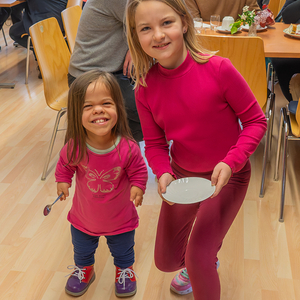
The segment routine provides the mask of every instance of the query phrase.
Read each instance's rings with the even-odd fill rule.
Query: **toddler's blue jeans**
[[[106,236],[107,244],[114,259],[114,265],[118,267],[123,269],[131,266],[134,262],[135,257],[134,256],[134,240],[135,230],[127,232],[118,235]],[[94,264],[95,260],[95,252],[98,246],[100,236],[92,236],[82,232],[71,225],[72,242],[74,247],[74,260],[76,265],[83,266],[88,266]]]

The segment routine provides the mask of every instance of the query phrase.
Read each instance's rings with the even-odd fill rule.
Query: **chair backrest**
[[[300,137],[300,104],[300,100],[299,98],[296,113],[295,115],[294,115],[290,113],[290,116],[291,130],[294,136],[299,137]]]
[[[70,52],[65,41],[56,18],[52,17],[36,23],[29,28],[30,35],[37,60],[39,65],[43,80],[44,86],[44,92],[47,104],[51,108],[55,110],[59,110],[63,107],[67,107],[68,81],[67,77],[70,58]]]
[[[197,38],[201,45],[208,50],[219,51],[216,55],[223,57],[229,58],[232,63],[245,79],[255,96],[262,109],[265,105],[267,100],[267,87],[266,70],[264,48],[262,39],[258,37],[238,36],[204,35],[198,35]]]
[[[273,13],[274,17],[276,17],[280,11],[283,6],[285,2],[285,0],[270,0],[269,3],[268,7]]]
[[[67,8],[61,12],[66,37],[68,42],[69,48],[71,53],[73,53],[74,46],[75,44],[75,40],[77,33],[79,22],[81,15],[82,11],[81,7],[77,6],[73,6],[68,8]]]
[[[82,7],[82,2],[84,1],[80,0],[68,0],[66,8],[68,8],[74,6],[78,6]]]

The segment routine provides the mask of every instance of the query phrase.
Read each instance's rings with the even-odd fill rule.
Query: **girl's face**
[[[156,59],[164,68],[171,69],[177,68],[182,63],[186,57],[187,53],[183,35],[187,28],[182,19],[173,9],[164,3],[155,0],[153,1],[144,1],[139,4],[136,10],[135,17],[136,30],[140,44],[144,51],[150,56]]]
[[[83,107],[82,120],[82,124],[86,130],[87,134],[87,143],[93,147],[99,149],[106,149],[112,146],[114,142],[111,133],[112,128],[116,125],[117,121],[117,109],[109,91],[102,82],[98,80],[97,82],[94,82],[89,85],[86,92],[85,99]]]

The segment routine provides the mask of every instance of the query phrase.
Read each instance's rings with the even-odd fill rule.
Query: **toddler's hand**
[[[163,195],[166,191],[166,187],[173,181],[175,180],[173,176],[169,173],[165,173],[159,178],[158,183],[158,192],[161,198],[170,205],[172,205],[175,203],[165,200],[167,199],[164,199]]]
[[[231,176],[232,172],[231,168],[225,163],[221,162],[217,164],[214,169],[211,178],[211,182],[213,186],[216,186],[214,194],[210,197],[212,198],[217,196],[221,190],[223,186],[225,186],[228,182]]]
[[[66,199],[69,195],[69,191],[70,185],[69,183],[59,182],[57,184],[57,195],[60,195],[61,193],[65,194],[59,199],[62,200],[66,200]]]
[[[143,193],[142,189],[138,188],[140,187],[132,186],[130,192],[130,201],[135,202],[135,206],[137,207],[141,205],[142,205],[143,197]]]

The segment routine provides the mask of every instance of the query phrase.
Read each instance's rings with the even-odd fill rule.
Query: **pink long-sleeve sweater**
[[[105,154],[96,154],[88,149],[88,161],[75,166],[68,165],[67,152],[67,145],[65,145],[61,151],[55,174],[56,178],[56,182],[61,182],[72,183],[72,177],[76,172],[76,183],[72,206],[68,214],[68,219],[73,226],[79,230],[90,235],[98,236],[103,235],[114,235],[130,231],[134,229],[138,226],[138,217],[136,209],[134,205],[130,200],[130,190],[132,186],[136,186],[145,191],[148,175],[147,168],[138,145],[130,140],[129,145],[123,137],[115,149]]]
[[[151,68],[146,78],[147,87],[140,86],[136,91],[136,100],[146,145],[145,154],[151,168],[158,178],[165,172],[173,174],[170,164],[169,148],[166,141],[173,141],[170,152],[172,158],[177,165],[190,172],[211,172],[217,163],[222,161],[229,165],[234,173],[241,170],[249,157],[255,150],[266,130],[266,120],[263,112],[246,82],[228,59],[214,56],[206,64],[199,64],[188,54],[184,62],[176,69],[165,69],[158,63]],[[242,122],[243,130],[241,130],[238,119]]]

